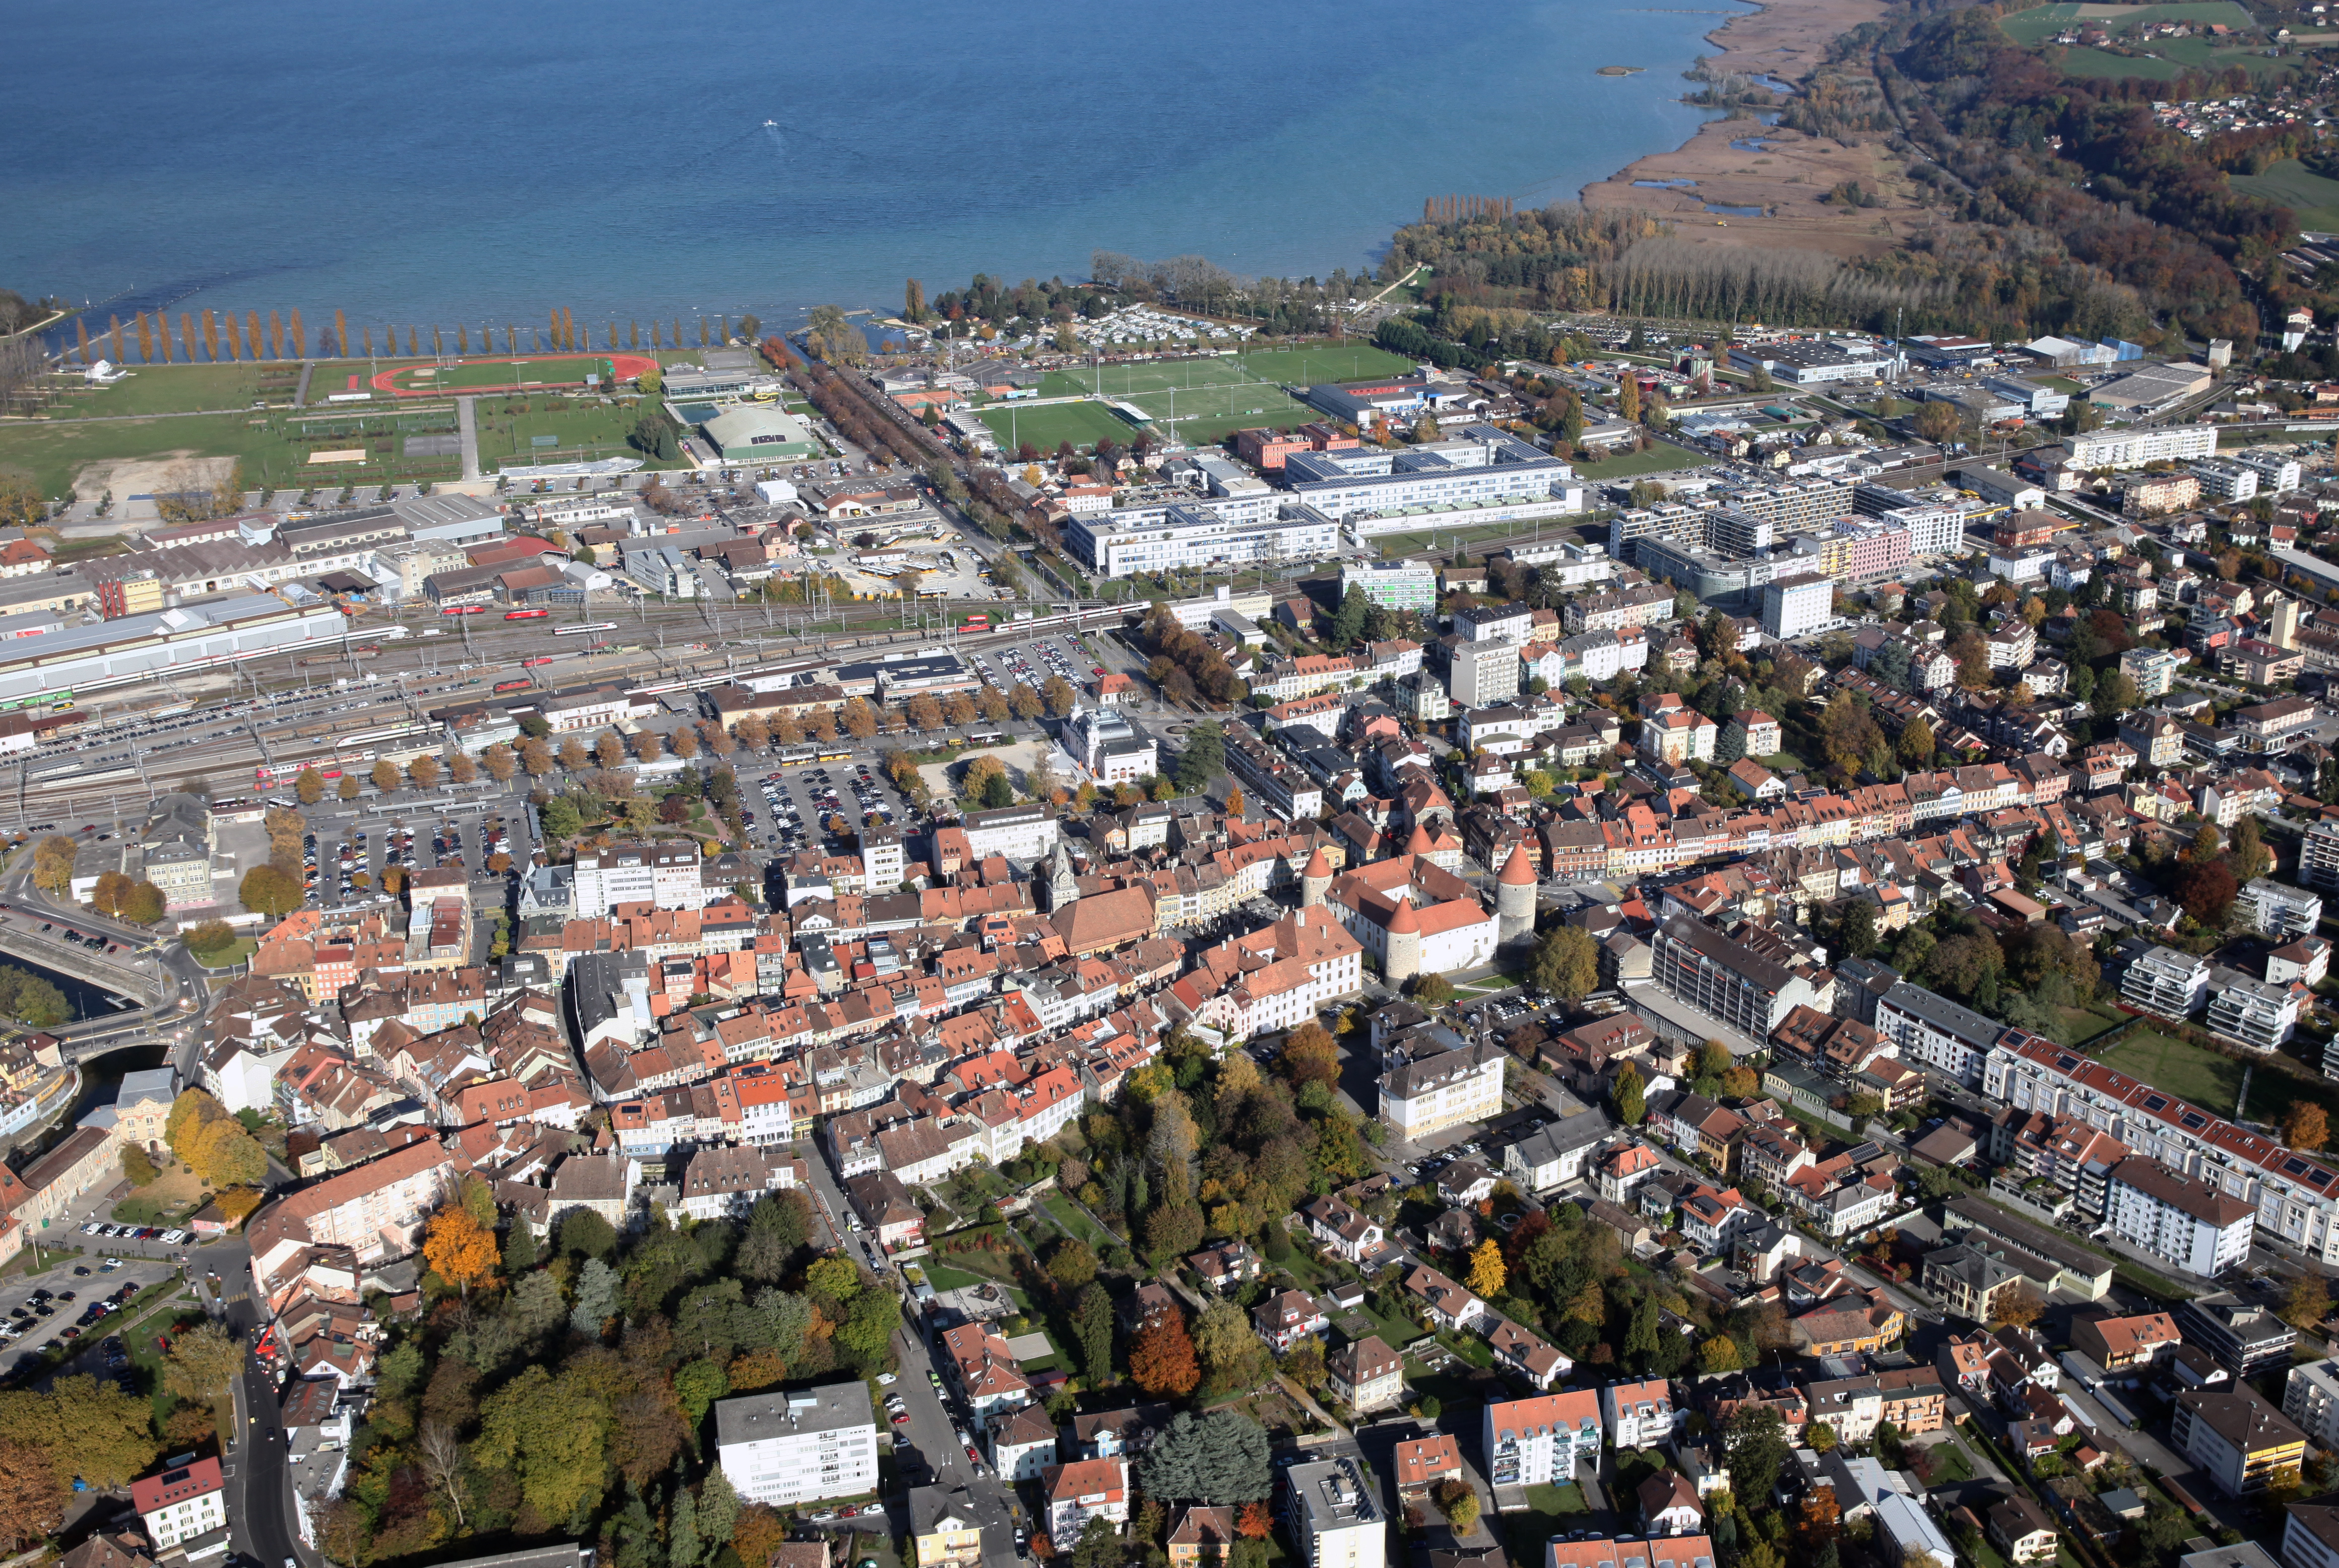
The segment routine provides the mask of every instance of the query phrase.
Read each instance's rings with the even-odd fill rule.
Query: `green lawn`
[[[1050,371],[1039,388],[1043,396],[1101,395],[1132,402],[1163,429],[1191,444],[1212,444],[1235,430],[1259,426],[1288,428],[1322,417],[1282,390],[1285,387],[1359,380],[1409,371],[1412,362],[1367,344],[1259,351],[1244,355],[1100,366],[1088,370]],[[985,420],[1006,439],[1006,431],[996,418],[1002,406],[984,410]],[[1047,437],[1046,446],[1067,438],[1085,446],[1093,442],[1076,434]],[[1042,445],[1026,425],[1022,438]]]
[[[2263,175],[2229,175],[2228,184],[2235,190],[2290,207],[2300,227],[2321,231],[2339,229],[2339,182],[2314,173],[2293,158],[2272,163]]]
[[[241,410],[263,395],[262,380],[284,383],[269,389],[267,395],[289,400],[290,391],[297,385],[298,367],[270,363],[244,362],[220,364],[133,365],[126,377],[109,386],[76,393],[66,401],[72,417],[114,417],[163,413]],[[134,357],[135,338],[125,331],[126,349]],[[109,352],[93,340],[93,355]]]
[[[2245,9],[2230,0],[2187,0],[2182,3],[2133,6],[2062,3],[2031,8],[2000,18],[2000,29],[2020,44],[2036,44],[2051,37],[2074,21],[2085,17],[2116,36],[2136,25],[2164,20],[2218,23],[2245,29],[2255,26]]]
[[[225,969],[248,958],[257,946],[256,939],[244,936],[218,952],[196,956],[198,962],[210,969]]]
[[[1711,456],[1659,442],[1648,451],[1625,454],[1596,462],[1577,465],[1577,474],[1588,481],[1604,481],[1672,470],[1706,466],[1715,461]]]
[[[1561,1485],[1541,1484],[1526,1488],[1528,1510],[1500,1516],[1500,1525],[1507,1540],[1507,1555],[1514,1563],[1532,1563],[1543,1560],[1545,1543],[1570,1526],[1565,1523],[1569,1516],[1590,1512],[1580,1488],[1572,1482]]]
[[[2139,1028],[2098,1054],[2103,1062],[2147,1083],[2192,1101],[2219,1117],[2233,1117],[2243,1072],[2242,1064],[2228,1058],[2154,1031]],[[2275,1116],[2288,1099],[2304,1098],[2339,1115],[2339,1092],[2321,1082],[2295,1078],[2271,1069],[2254,1075],[2250,1112],[2259,1118]]]
[[[641,413],[632,406],[602,402],[599,399],[533,396],[514,400],[482,399],[476,409],[481,469],[491,474],[503,467],[619,456],[642,456],[626,440]],[[535,446],[535,437],[554,437],[553,446]],[[505,413],[508,400],[514,409],[524,401],[529,411]]]
[[[1112,1243],[1112,1238],[1076,1203],[1063,1194],[1051,1193],[1040,1199],[1040,1205],[1071,1234],[1099,1250]]]
[[[1008,458],[1013,459],[1021,445],[1029,444],[1045,453],[1054,452],[1061,442],[1070,441],[1077,448],[1092,449],[1100,439],[1126,445],[1138,432],[1130,421],[1101,404],[1092,402],[1044,405],[1031,408],[1012,402],[991,406],[982,410],[982,416]]]
[[[2256,76],[2285,75],[2298,68],[2295,60],[2269,58],[2254,50],[2214,46],[2204,39],[2159,40],[2152,44],[2153,57],[2120,55],[2092,47],[2071,47],[2062,54],[2062,68],[2068,76],[2090,79],[2132,78],[2163,82],[2173,81],[2186,71],[2217,71],[2237,64]]]
[[[2059,1025],[2049,1032],[2058,1044],[2069,1047],[2080,1047],[2124,1022],[2124,1016],[2106,1003],[2085,1008],[2058,1008],[2053,1010],[2060,1021]]]
[[[402,391],[519,386],[531,384],[582,384],[588,374],[598,374],[606,385],[614,372],[613,362],[605,355],[566,355],[533,357],[524,355],[518,358],[474,357],[446,367],[414,366],[403,368],[392,384]],[[433,370],[428,377],[419,372],[426,368]]]

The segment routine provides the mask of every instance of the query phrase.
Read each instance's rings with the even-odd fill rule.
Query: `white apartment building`
[[[2125,427],[2100,430],[2071,437],[2066,443],[2072,454],[2072,466],[2082,470],[2140,468],[2155,462],[2189,462],[2215,456],[2217,432],[2213,425],[2167,427]]]
[[[2285,1416],[2306,1431],[2311,1439],[2327,1448],[2339,1447],[2339,1359],[2326,1358],[2294,1366],[2287,1376],[2282,1408]]]
[[[1991,1049],[2008,1028],[1920,987],[1905,981],[1895,984],[1878,1001],[1875,1029],[1896,1045],[1896,1054],[1904,1060],[1929,1067],[1969,1087],[1981,1083],[1984,1064]]]
[[[873,1493],[878,1488],[876,1425],[867,1384],[853,1381],[800,1390],[775,1392],[718,1401],[716,1405],[718,1457],[725,1474],[744,1500],[785,1507],[822,1499]]]
[[[1176,568],[1261,562],[1298,562],[1332,556],[1340,548],[1341,530],[1337,518],[1271,492],[1112,509],[1071,517],[1062,528],[1066,543],[1082,562],[1110,577]]]
[[[1051,852],[1061,840],[1060,825],[1051,806],[1031,804],[966,814],[960,824],[971,858],[977,861],[996,855],[1019,863],[1040,861]]]
[[[903,836],[899,829],[884,823],[864,822],[860,836],[865,891],[873,894],[890,892],[899,887],[905,874],[905,858]]]
[[[226,1526],[222,1463],[216,1457],[206,1457],[132,1483],[132,1504],[144,1520],[147,1534],[159,1553]]]
[[[1599,1395],[1589,1389],[1566,1391],[1523,1400],[1488,1402],[1483,1408],[1482,1436],[1490,1483],[1497,1487],[1564,1483],[1573,1479],[1579,1460],[1597,1464],[1603,1438]]]
[[[2323,914],[2323,902],[2318,895],[2259,876],[2244,886],[2239,902],[2250,913],[2256,930],[2278,943],[2315,932]]]
[[[1989,1055],[1982,1092],[2017,1108],[2083,1121],[2127,1147],[2254,1208],[2257,1228],[2333,1265],[2339,1265],[2339,1170],[2315,1156],[2285,1148],[2274,1139],[2236,1127],[2179,1099],[2037,1037],[2011,1031]]]
[[[574,906],[577,919],[605,918],[618,903],[646,902],[662,909],[704,908],[708,899],[702,874],[702,858],[695,845],[651,844],[614,844],[605,850],[580,850],[575,860]]]
[[[2121,980],[2121,996],[2134,1007],[2174,1020],[2184,1020],[2200,1006],[2209,988],[2210,967],[2206,960],[2156,944],[2132,962]]]
[[[2213,1034],[2262,1053],[2272,1053],[2292,1036],[2299,1020],[2304,990],[2288,984],[2260,981],[2229,971],[2219,971],[2209,1005],[2206,1024]]]
[[[1290,1538],[1298,1544],[1308,1568],[1386,1568],[1388,1524],[1377,1504],[1377,1487],[1367,1487],[1355,1463],[1346,1458],[1292,1465],[1287,1472],[1286,1519]]]
[[[1763,584],[1761,617],[1764,634],[1784,642],[1811,635],[1833,622],[1833,579],[1813,573],[1807,573]]]
[[[1615,1449],[1643,1448],[1671,1441],[1675,1433],[1678,1418],[1685,1418],[1686,1413],[1674,1408],[1669,1379],[1654,1378],[1634,1382],[1606,1385],[1601,1391],[1601,1413],[1610,1445]]]
[[[2186,1272],[2207,1279],[2246,1257],[2251,1242],[2255,1213],[2247,1203],[2221,1192],[2206,1180],[2183,1176],[2151,1158],[2132,1155],[2112,1169],[2107,1179],[2106,1220],[2111,1230],[2127,1243]]]
[[[1416,1139],[1451,1126],[1498,1115],[1502,1109],[1504,1070],[1508,1053],[1490,1044],[1471,1046],[1410,1060],[1385,1075],[1380,1083],[1379,1108],[1383,1121],[1399,1139]]]

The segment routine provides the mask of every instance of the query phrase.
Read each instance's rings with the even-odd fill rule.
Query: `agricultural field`
[[[2044,42],[2076,22],[2091,22],[2117,37],[2136,25],[2164,21],[2224,25],[2240,29],[2253,29],[2255,25],[2245,9],[2232,0],[2188,0],[2181,3],[2134,6],[2097,4],[2054,4],[2018,12],[2000,18],[1999,28],[2019,44],[2033,45]]]
[[[2270,165],[2263,175],[2229,175],[2229,185],[2236,191],[2290,207],[2300,228],[2322,232],[2339,230],[2339,181],[2314,173],[2296,160],[2284,160]]]

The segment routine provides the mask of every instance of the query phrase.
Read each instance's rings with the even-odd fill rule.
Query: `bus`
[[[992,629],[992,619],[986,612],[972,612],[968,615],[958,629],[962,633],[972,633],[986,632]]]
[[[974,746],[1005,745],[1010,737],[1002,732],[990,730],[970,731],[965,738],[967,744]]]
[[[818,748],[809,745],[786,747],[778,752],[778,760],[783,766],[790,766],[816,761],[819,755]]]
[[[853,754],[852,751],[841,743],[835,742],[821,742],[816,759],[821,762],[839,762],[850,760]]]
[[[525,678],[498,682],[492,689],[495,694],[501,694],[529,689],[534,682]]]
[[[539,608],[521,608],[506,612],[503,618],[508,621],[535,618],[548,618],[550,613],[548,609]]]
[[[555,635],[563,636],[616,630],[616,623],[588,623],[555,627]]]

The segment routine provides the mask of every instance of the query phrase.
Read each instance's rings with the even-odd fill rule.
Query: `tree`
[[[1189,734],[1172,774],[1179,790],[1189,794],[1200,791],[1224,769],[1224,734],[1216,721],[1204,721],[1196,725]]]
[[[1528,976],[1536,989],[1564,1001],[1575,1001],[1589,993],[1598,983],[1598,947],[1588,932],[1574,925],[1561,924],[1545,934],[1539,943]]]
[[[207,1321],[189,1328],[174,1336],[161,1371],[164,1391],[189,1404],[222,1407],[243,1366],[244,1350],[220,1323]]]
[[[1500,1245],[1490,1236],[1472,1252],[1470,1269],[1466,1282],[1472,1293],[1484,1299],[1492,1300],[1503,1293],[1506,1278],[1505,1264]]]
[[[1097,1261],[1092,1249],[1084,1242],[1076,1238],[1066,1238],[1051,1250],[1047,1266],[1049,1274],[1061,1289],[1068,1293],[1077,1291],[1095,1281],[1097,1274]]]
[[[1165,1502],[1195,1502],[1219,1507],[1265,1500],[1270,1494],[1272,1472],[1267,1435],[1257,1421],[1237,1410],[1224,1410],[1199,1418],[1181,1411],[1154,1439],[1138,1463],[1139,1478],[1146,1497]]]
[[[1767,1509],[1775,1491],[1778,1478],[1791,1454],[1779,1410],[1766,1405],[1743,1405],[1735,1411],[1724,1427],[1725,1466],[1730,1475],[1732,1494],[1747,1509]]]
[[[2044,1311],[2045,1303],[2027,1283],[2018,1282],[2013,1287],[1997,1297],[1992,1309],[1992,1321],[2006,1326],[2028,1327],[2036,1324]]]
[[[2290,1280],[2278,1317],[2297,1329],[2311,1330],[2331,1316],[2333,1304],[2328,1282],[2323,1276],[2309,1269],[2303,1269]]]
[[[108,870],[99,874],[92,893],[91,905],[98,913],[117,917],[133,885],[131,879],[118,870]]]
[[[2223,860],[2189,860],[2178,866],[2173,890],[2176,900],[2197,923],[2213,930],[2220,928],[2239,891],[2234,873]]]
[[[31,1444],[0,1438],[0,1549],[13,1550],[46,1533],[57,1523],[61,1505],[70,1494],[64,1474],[47,1454]]]
[[[1414,998],[1426,1008],[1433,1010],[1443,1006],[1453,999],[1454,991],[1451,982],[1441,973],[1433,971],[1417,976],[1410,984],[1409,990]]]
[[[509,1470],[519,1482],[522,1498],[545,1520],[566,1520],[595,1506],[602,1496],[607,1408],[585,1378],[564,1375],[557,1378],[541,1364],[532,1365],[480,1405],[481,1431],[472,1448],[475,1461],[487,1468]]]
[[[1008,707],[1014,717],[1028,721],[1040,716],[1044,705],[1042,698],[1027,682],[1020,681],[1008,692]]]
[[[400,774],[398,765],[385,757],[375,762],[370,773],[371,781],[376,791],[380,794],[390,794],[397,788]]]
[[[1091,1283],[1082,1289],[1075,1304],[1072,1315],[1073,1335],[1078,1344],[1083,1376],[1091,1389],[1100,1388],[1110,1380],[1114,1326],[1111,1299],[1101,1286]]]
[[[1824,1421],[1814,1421],[1810,1423],[1806,1435],[1807,1445],[1815,1452],[1823,1454],[1833,1449],[1838,1444],[1838,1435],[1831,1425]]]
[[[199,956],[218,954],[233,946],[236,940],[233,930],[225,921],[214,918],[201,922],[184,933],[183,940],[190,951]]]
[[[1929,723],[1920,716],[1910,720],[1903,728],[1896,743],[1896,752],[1904,766],[1920,769],[1930,767],[1934,758],[1936,746],[1934,735]]]
[[[266,1171],[266,1153],[239,1122],[230,1118],[207,1123],[193,1138],[186,1161],[198,1177],[217,1188],[254,1185],[263,1178]]]
[[[423,1254],[430,1267],[447,1281],[457,1286],[467,1298],[469,1287],[491,1272],[499,1259],[493,1229],[479,1223],[465,1208],[450,1207],[432,1217],[424,1240]]]
[[[2321,1151],[2328,1142],[2327,1115],[2320,1105],[2302,1100],[2295,1102],[2282,1123],[2285,1142],[2290,1147],[2306,1152]]]
[[[151,882],[142,881],[133,885],[123,902],[121,912],[123,918],[135,924],[151,925],[163,920],[167,909],[167,901],[161,889]]]
[[[408,766],[408,776],[415,788],[427,789],[436,787],[440,776],[440,764],[437,756],[426,754],[414,759]]]
[[[1194,1346],[1181,1314],[1174,1310],[1160,1314],[1139,1332],[1130,1349],[1130,1379],[1150,1395],[1183,1397],[1199,1383],[1200,1374]]]
[[[1880,942],[1875,922],[1875,906],[1865,899],[1855,898],[1846,904],[1839,928],[1839,941],[1844,951],[1853,956],[1865,958],[1876,951]]]
[[[145,1394],[129,1394],[110,1379],[102,1383],[89,1376],[57,1376],[47,1395],[25,1386],[0,1391],[0,1444],[18,1444],[43,1455],[61,1478],[81,1477],[100,1491],[123,1485],[149,1469],[160,1449],[153,1432],[152,1402]]]
[[[322,797],[325,784],[321,774],[312,767],[302,767],[296,775],[294,785],[296,797],[302,805],[314,804]]]
[[[2245,884],[2267,874],[2273,867],[2274,856],[2265,846],[2255,816],[2245,814],[2235,827],[2228,851],[2234,875],[2237,883]]]
[[[74,841],[61,835],[51,835],[42,840],[35,848],[34,879],[37,887],[54,895],[64,895],[70,888],[74,863],[77,851]]]
[[[1338,1047],[1330,1033],[1312,1019],[1289,1033],[1278,1065],[1278,1070],[1297,1090],[1314,1081],[1335,1086],[1338,1079]]]
[[[246,873],[239,884],[238,900],[247,910],[279,919],[298,910],[304,901],[305,892],[300,880],[270,864],[262,864]]]
[[[124,1178],[134,1188],[142,1188],[153,1183],[158,1173],[147,1151],[134,1143],[125,1143],[121,1149],[121,1166]]]
[[[1618,1066],[1613,1080],[1612,1096],[1619,1121],[1628,1126],[1638,1126],[1645,1116],[1644,1082],[1635,1064],[1628,1060]]]

